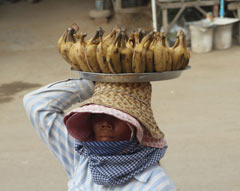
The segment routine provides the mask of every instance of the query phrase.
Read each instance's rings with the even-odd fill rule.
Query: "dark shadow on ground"
[[[17,81],[16,82],[6,83],[1,85],[0,88],[0,104],[3,103],[9,102],[14,99],[14,95],[20,92],[25,90],[42,86],[41,84],[32,83]]]

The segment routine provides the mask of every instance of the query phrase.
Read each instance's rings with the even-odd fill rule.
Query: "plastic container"
[[[232,45],[232,27],[233,25],[231,24],[227,24],[229,25],[217,26],[214,32],[214,48],[219,50],[223,49],[227,49],[231,47]]]
[[[96,10],[102,11],[103,9],[104,11],[104,0],[96,0],[95,2]]]
[[[214,25],[207,20],[201,20],[203,21],[194,22],[190,23],[190,27],[191,43],[191,48],[193,52],[198,53],[206,53],[211,51],[213,46],[213,31]]]
[[[234,23],[239,21],[239,19],[231,18],[214,18],[214,23],[216,26],[215,30],[214,31],[214,38],[213,42],[214,48],[219,50],[223,49],[227,49],[231,47],[232,45],[232,31],[233,25]]]

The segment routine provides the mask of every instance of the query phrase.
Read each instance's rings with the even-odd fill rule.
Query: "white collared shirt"
[[[131,180],[124,184],[116,186],[106,186],[98,185],[94,183],[92,178],[90,169],[88,167],[88,161],[86,157],[81,155],[79,163],[76,167],[73,175],[71,179],[68,184],[69,191],[104,191],[174,191],[176,190],[171,180],[170,179],[161,167],[157,164],[152,166],[148,168],[142,173],[133,177]]]

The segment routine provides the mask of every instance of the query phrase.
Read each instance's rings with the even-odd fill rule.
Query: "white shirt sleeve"
[[[73,79],[70,79],[58,82],[43,87],[24,96],[24,105],[28,116],[34,128],[41,138],[47,145],[61,163],[69,176],[72,176],[74,169],[74,165],[78,163],[79,157],[74,150],[74,139],[69,135],[65,126],[63,122],[64,112],[67,109],[77,102],[80,102],[92,96],[94,88],[93,82],[87,80]]]

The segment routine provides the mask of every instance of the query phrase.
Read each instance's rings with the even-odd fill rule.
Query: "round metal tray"
[[[171,71],[160,72],[150,73],[124,73],[116,74],[100,73],[86,72],[74,70],[74,71],[79,72],[80,78],[89,80],[93,81],[102,82],[118,82],[127,83],[141,82],[158,81],[169,80],[174,79],[180,77],[183,71],[188,70],[192,67],[188,66],[183,70]]]

